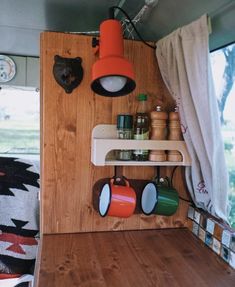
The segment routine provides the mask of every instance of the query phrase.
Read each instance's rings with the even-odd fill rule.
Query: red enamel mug
[[[107,183],[103,186],[99,195],[99,213],[103,218],[107,215],[110,216],[126,218],[131,216],[134,212],[136,205],[136,194],[133,188],[129,184],[128,180],[120,178],[112,178],[109,183]],[[124,186],[120,184],[123,179],[125,184]]]

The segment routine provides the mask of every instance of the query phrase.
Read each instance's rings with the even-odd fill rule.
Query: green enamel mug
[[[179,203],[179,197],[177,192],[174,188],[165,186],[160,186],[158,185],[154,182],[150,182],[145,185],[145,186],[142,192],[141,199],[141,206],[142,212],[146,215],[156,214],[160,215],[169,216],[173,215],[177,210]]]

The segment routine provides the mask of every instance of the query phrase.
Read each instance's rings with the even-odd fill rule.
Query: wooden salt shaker
[[[178,108],[176,107],[174,112],[170,112],[169,115],[169,129],[168,140],[173,140],[178,141],[183,140],[181,129],[181,127],[179,117]],[[182,156],[180,152],[175,150],[170,150],[172,151],[168,151],[167,158],[168,161],[175,162],[179,162],[183,160]]]
[[[166,123],[168,116],[169,115],[165,112],[161,111],[161,107],[157,105],[156,110],[157,111],[153,111],[150,113],[151,121],[151,139],[154,140],[165,140],[166,138]],[[161,162],[162,161],[166,161],[167,157],[166,152],[163,150],[152,150],[149,155],[149,160],[152,161],[157,161]]]

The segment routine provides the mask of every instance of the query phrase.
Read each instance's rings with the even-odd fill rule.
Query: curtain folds
[[[208,36],[207,16],[205,15],[190,24],[178,29],[169,35],[157,42],[156,54],[160,70],[164,81],[171,94],[175,100],[179,110],[183,135],[189,151],[192,161],[192,166],[186,168],[186,179],[188,188],[197,207],[203,208],[212,214],[227,221],[228,209],[228,177],[225,160],[223,143],[221,133],[217,103],[214,88],[210,63]]]

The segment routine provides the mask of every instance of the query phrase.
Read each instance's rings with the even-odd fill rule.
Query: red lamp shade
[[[110,19],[101,23],[100,28],[99,51],[99,59],[94,64],[92,68],[92,80],[91,87],[94,92],[100,95],[105,96],[111,97],[122,96],[128,94],[134,90],[136,85],[134,79],[134,73],[132,64],[128,60],[124,58],[124,50],[122,34],[122,29],[121,25],[119,21],[114,19]]]

